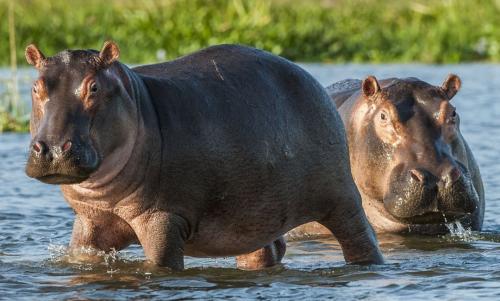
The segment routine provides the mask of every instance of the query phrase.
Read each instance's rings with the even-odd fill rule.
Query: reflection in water
[[[63,200],[57,187],[39,183],[24,176],[25,151],[29,142],[27,135],[0,135],[0,183],[4,183],[0,191],[0,299],[42,299],[52,300],[75,299],[112,299],[119,300],[140,299],[264,299],[284,298],[310,300],[324,299],[355,300],[363,299],[376,300],[434,299],[447,300],[500,300],[500,168],[498,161],[500,130],[500,102],[494,101],[500,93],[500,66],[487,65],[421,66],[416,65],[378,66],[344,65],[339,66],[307,65],[308,69],[325,85],[346,78],[361,78],[371,73],[380,78],[395,76],[416,76],[438,85],[450,71],[459,74],[464,81],[463,89],[453,100],[461,116],[462,130],[478,160],[485,183],[487,200],[484,231],[480,233],[470,231],[455,223],[449,223],[450,234],[435,237],[414,235],[378,235],[387,264],[375,266],[345,265],[339,244],[330,237],[315,237],[308,241],[289,241],[283,265],[260,271],[243,271],[235,269],[235,258],[186,258],[186,271],[175,272],[147,265],[140,246],[132,246],[123,251],[106,254],[87,249],[71,254],[67,251],[73,220],[73,212]],[[22,87],[24,101],[28,99],[29,87]]]

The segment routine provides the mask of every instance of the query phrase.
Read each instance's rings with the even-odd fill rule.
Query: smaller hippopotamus
[[[236,45],[214,46],[170,62],[138,67],[131,69],[118,61],[119,49],[115,43],[107,42],[100,52],[91,50],[68,50],[47,58],[34,44],[27,47],[26,58],[40,73],[32,88],[31,143],[30,154],[26,167],[27,175],[45,183],[61,185],[64,196],[76,213],[70,248],[90,247],[101,250],[122,249],[133,243],[140,243],[148,260],[155,264],[178,270],[183,269],[183,255],[207,257],[236,256],[239,268],[256,269],[278,264],[285,253],[284,233],[301,224],[316,221],[329,228],[340,241],[346,261],[352,263],[383,263],[374,233],[362,209],[360,196],[351,175],[345,131],[339,115],[326,92],[314,78],[294,63],[260,50]]]
[[[364,209],[372,225],[378,232],[435,234],[447,232],[445,224],[457,220],[473,230],[481,230],[485,204],[483,186],[479,169],[472,153],[460,131],[460,117],[451,101],[462,85],[460,78],[455,75],[449,75],[441,86],[434,86],[415,78],[391,78],[378,81],[373,75],[363,80],[346,80],[334,84],[326,89],[338,108],[347,131],[351,166],[354,179],[362,196]],[[311,223],[293,231],[293,235],[300,236],[307,234],[327,234],[319,224]]]

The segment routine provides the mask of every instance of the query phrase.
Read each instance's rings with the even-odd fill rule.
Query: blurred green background
[[[295,61],[320,62],[410,62],[443,63],[470,61],[500,61],[500,0],[418,0],[414,1],[338,0],[311,0],[307,1],[275,0],[147,0],[140,1],[120,0],[99,1],[95,0],[58,1],[52,0],[16,0],[14,5],[17,57],[18,63],[24,63],[23,50],[28,43],[35,42],[48,56],[66,48],[100,48],[105,39],[114,39],[122,49],[122,60],[128,63],[142,63],[174,58],[213,44],[228,43],[240,43],[262,48]],[[0,50],[0,65],[9,65],[9,32],[7,24],[8,0],[0,0],[1,39]]]
[[[413,1],[339,0],[167,0],[79,0],[67,1],[45,0],[0,0],[0,131],[27,131],[29,109],[24,108],[20,99],[19,87],[29,87],[29,79],[22,79],[17,71],[18,65],[25,66],[24,51],[27,44],[36,43],[47,56],[68,48],[100,48],[106,39],[114,39],[121,48],[121,61],[130,64],[149,63],[172,59],[210,45],[225,43],[239,43],[261,48],[295,61],[333,63],[359,62],[363,63],[410,62],[433,63],[455,63],[477,61],[500,62],[500,0],[417,0]]]

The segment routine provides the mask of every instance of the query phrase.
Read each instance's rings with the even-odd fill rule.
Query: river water
[[[387,263],[383,265],[364,267],[345,265],[338,245],[335,240],[329,238],[289,242],[283,265],[261,271],[243,271],[235,269],[235,258],[220,258],[214,259],[186,258],[186,270],[177,274],[162,269],[153,269],[144,265],[144,257],[140,247],[134,246],[118,253],[102,255],[91,261],[66,257],[65,248],[69,241],[74,213],[64,201],[58,187],[43,184],[27,178],[23,171],[29,139],[28,135],[0,134],[0,299],[32,300],[93,299],[139,300],[202,299],[248,300],[287,299],[318,300],[322,299],[355,300],[500,300],[500,163],[498,159],[500,148],[500,65],[472,64],[438,66],[416,65],[302,65],[325,85],[346,78],[361,78],[372,73],[379,78],[416,76],[438,86],[450,72],[460,75],[463,81],[463,88],[453,100],[462,120],[462,132],[469,143],[480,166],[485,184],[487,204],[483,232],[476,233],[455,227],[452,234],[436,237],[417,236],[379,235],[379,240]],[[22,99],[28,101],[29,82],[35,73],[21,69],[21,83]],[[0,70],[0,78],[8,74],[7,70]]]

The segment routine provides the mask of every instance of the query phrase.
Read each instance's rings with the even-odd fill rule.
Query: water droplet
[[[449,231],[451,237],[453,238],[457,238],[462,241],[467,242],[473,241],[473,234],[471,229],[470,228],[466,228],[461,224],[459,220],[455,220],[455,221],[448,223],[445,224],[445,225]],[[445,221],[446,223],[446,219],[445,217]]]

